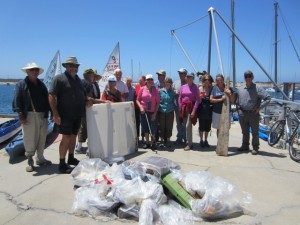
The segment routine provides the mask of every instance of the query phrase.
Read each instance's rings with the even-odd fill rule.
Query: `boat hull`
[[[13,163],[16,158],[25,154],[25,149],[23,139],[23,135],[22,131],[19,131],[18,135],[5,147],[5,149],[9,156],[9,163]],[[49,118],[48,123],[48,132],[47,130],[48,135],[53,132],[54,126],[54,122],[52,122]]]
[[[0,125],[0,143],[4,142],[11,138],[18,133],[21,129],[21,124],[18,118],[16,118],[5,122]]]

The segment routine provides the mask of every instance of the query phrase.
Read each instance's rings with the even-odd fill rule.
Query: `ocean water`
[[[0,114],[14,114],[14,112],[12,110],[12,102],[14,94],[15,89],[15,85],[13,84],[8,85],[4,84],[0,84]]]

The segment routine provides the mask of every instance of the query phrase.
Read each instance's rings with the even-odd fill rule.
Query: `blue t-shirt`
[[[164,90],[160,90],[160,98],[159,111],[162,112],[167,113],[175,110],[175,106],[174,102],[175,94],[172,88],[168,89],[170,90],[162,89]]]
[[[224,91],[223,93],[217,86],[214,86],[211,93],[215,99],[220,99],[224,95]],[[216,113],[221,114],[222,112],[222,108],[223,102],[216,102],[218,103],[213,103],[213,112]],[[235,92],[233,90],[230,86],[229,88],[232,94],[233,93]],[[231,103],[230,105],[230,110],[231,108]]]

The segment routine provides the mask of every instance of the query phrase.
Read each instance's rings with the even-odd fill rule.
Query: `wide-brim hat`
[[[40,67],[35,63],[34,62],[32,63],[28,63],[25,67],[21,68],[22,71],[27,74],[27,71],[25,71],[29,69],[38,68],[39,69],[39,73],[37,74],[42,74],[44,71],[44,69]]]
[[[71,64],[80,65],[80,63],[78,63],[78,61],[76,57],[74,56],[69,56],[68,58],[67,56],[66,62],[62,63],[62,65],[64,68],[66,64]]]

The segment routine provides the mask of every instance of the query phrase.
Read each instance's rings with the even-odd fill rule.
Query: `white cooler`
[[[124,102],[120,103],[100,104],[95,104],[90,108],[87,109],[86,116],[87,120],[88,142],[88,146],[90,154],[90,158],[99,158],[103,159],[124,156],[135,152],[138,148],[134,106],[133,102]]]

